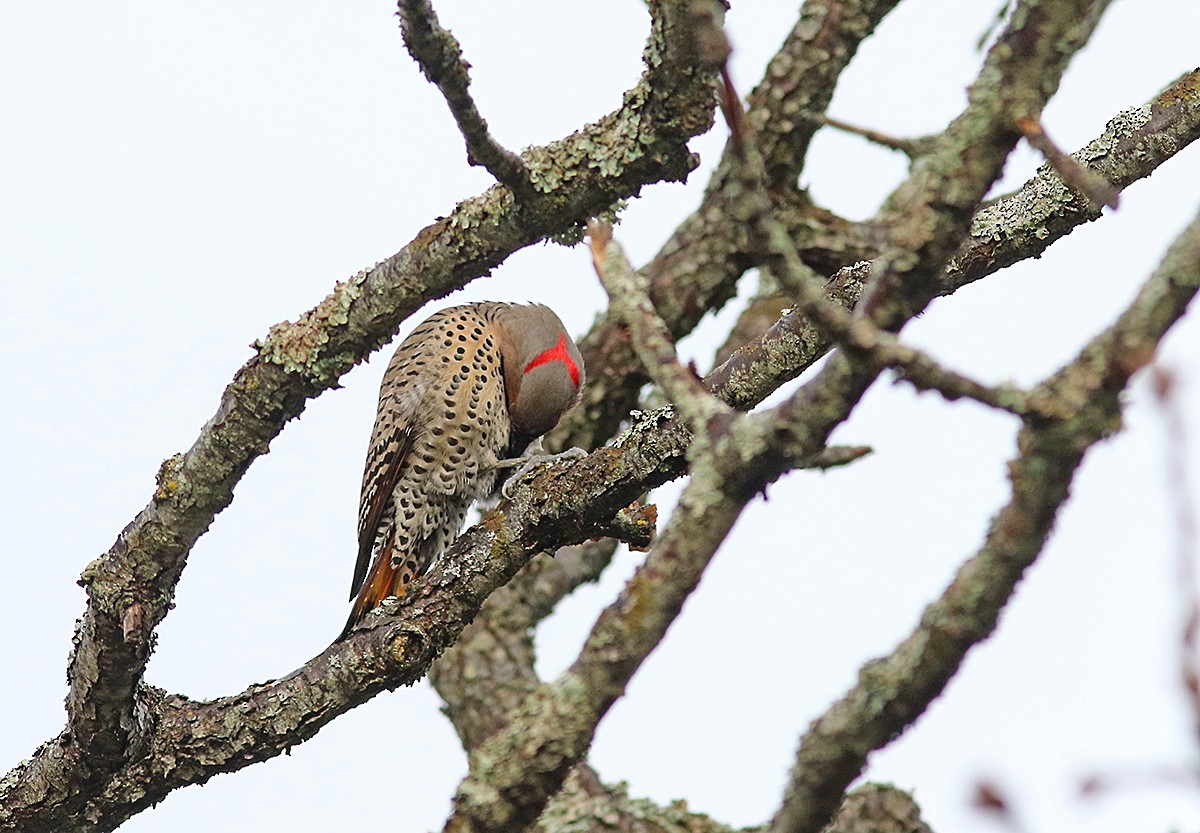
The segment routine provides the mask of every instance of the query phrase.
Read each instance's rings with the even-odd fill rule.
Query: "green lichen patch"
[[[260,357],[280,366],[287,372],[303,374],[323,387],[332,385],[353,362],[339,353],[330,353],[326,346],[330,343],[332,331],[349,323],[351,306],[362,294],[367,272],[361,272],[349,280],[337,284],[332,292],[313,309],[306,312],[296,321],[277,324],[271,328],[265,341],[258,345]]]

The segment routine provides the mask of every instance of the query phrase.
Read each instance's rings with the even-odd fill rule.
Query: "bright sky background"
[[[399,250],[417,231],[490,183],[471,167],[443,102],[405,53],[390,2],[2,4],[0,8],[0,352],[7,366],[0,426],[6,580],[0,586],[0,663],[6,670],[0,772],[61,730],[71,624],[84,608],[77,576],[149,499],[159,462],[189,447],[255,338],[320,301],[335,282]],[[1007,494],[1003,465],[1014,449],[1013,419],[880,383],[835,440],[874,445],[876,455],[842,472],[791,475],[746,512],[678,622],[601,726],[591,758],[605,779],[662,802],[678,798],[735,826],[763,822],[776,808],[800,731],[852,682],[862,661],[890,650],[970,552]],[[869,776],[913,789],[935,831],[997,829],[967,805],[972,782],[991,775],[1008,789],[1031,830],[1158,831],[1200,828],[1200,788],[1129,789],[1084,803],[1074,793],[1085,773],[1196,765],[1197,744],[1177,680],[1178,610],[1174,526],[1163,468],[1171,447],[1143,378],[1130,395],[1126,431],[1089,455],[1052,542],[989,641],[912,731],[873,759]],[[324,648],[345,621],[361,467],[388,348],[308,407],[237,486],[237,498],[195,547],[147,675],[151,683],[196,697],[220,696],[287,673]],[[431,689],[424,684],[375,698],[283,757],[175,794],[127,824],[126,831],[440,829],[466,761]],[[1056,244],[1045,256],[937,303],[904,336],[981,380],[1033,382],[1062,363],[1120,310],[1200,204],[1200,149],[1192,148],[1123,195],[1120,211]],[[437,11],[465,46],[478,103],[500,141],[513,148],[544,142],[614,109],[638,75],[647,19],[642,3],[438,2]],[[907,0],[864,47],[840,86],[830,114],[900,136],[937,132],[960,108],[982,56],[973,48],[1001,1]],[[1141,104],[1196,63],[1200,7],[1175,0],[1118,0],[1044,117],[1049,134],[1070,150],[1088,141],[1120,110]],[[536,245],[440,305],[482,298],[545,301],[581,334],[603,303],[585,250]],[[854,218],[867,217],[907,171],[904,158],[823,130],[803,176],[817,200]],[[688,186],[650,186],[615,232],[640,264],[696,203],[725,135],[721,127],[692,144],[705,161]],[[735,0],[729,20],[738,86],[746,94],[789,29],[799,3]],[[557,674],[638,560],[624,553],[597,587],[580,590],[539,633],[542,673]],[[1200,310],[1169,338],[1161,358],[1182,376],[1194,504],[1200,497]],[[706,367],[732,307],[682,346]],[[1025,150],[1013,157],[1004,188],[1023,182],[1038,161]]]

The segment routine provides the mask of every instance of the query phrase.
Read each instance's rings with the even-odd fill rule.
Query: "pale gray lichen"
[[[668,404],[663,407],[649,411],[633,410],[630,414],[631,424],[624,432],[615,439],[613,444],[615,448],[623,448],[629,445],[636,445],[642,441],[643,436],[656,430],[660,424],[671,420],[676,416],[674,404]]]

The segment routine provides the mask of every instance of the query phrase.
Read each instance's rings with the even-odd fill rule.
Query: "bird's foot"
[[[578,460],[588,456],[588,452],[581,448],[575,447],[556,454],[540,453],[528,454],[522,457],[497,461],[494,467],[498,469],[505,468],[518,468],[515,472],[505,480],[500,490],[503,497],[507,499],[511,498],[511,490],[535,468],[544,464],[550,465],[562,461]]]

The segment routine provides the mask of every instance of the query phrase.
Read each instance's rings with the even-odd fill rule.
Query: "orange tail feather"
[[[402,596],[407,583],[401,581],[401,571],[393,567],[390,548],[379,554],[372,565],[356,598],[346,624],[337,640],[343,640],[359,622],[389,596]]]

